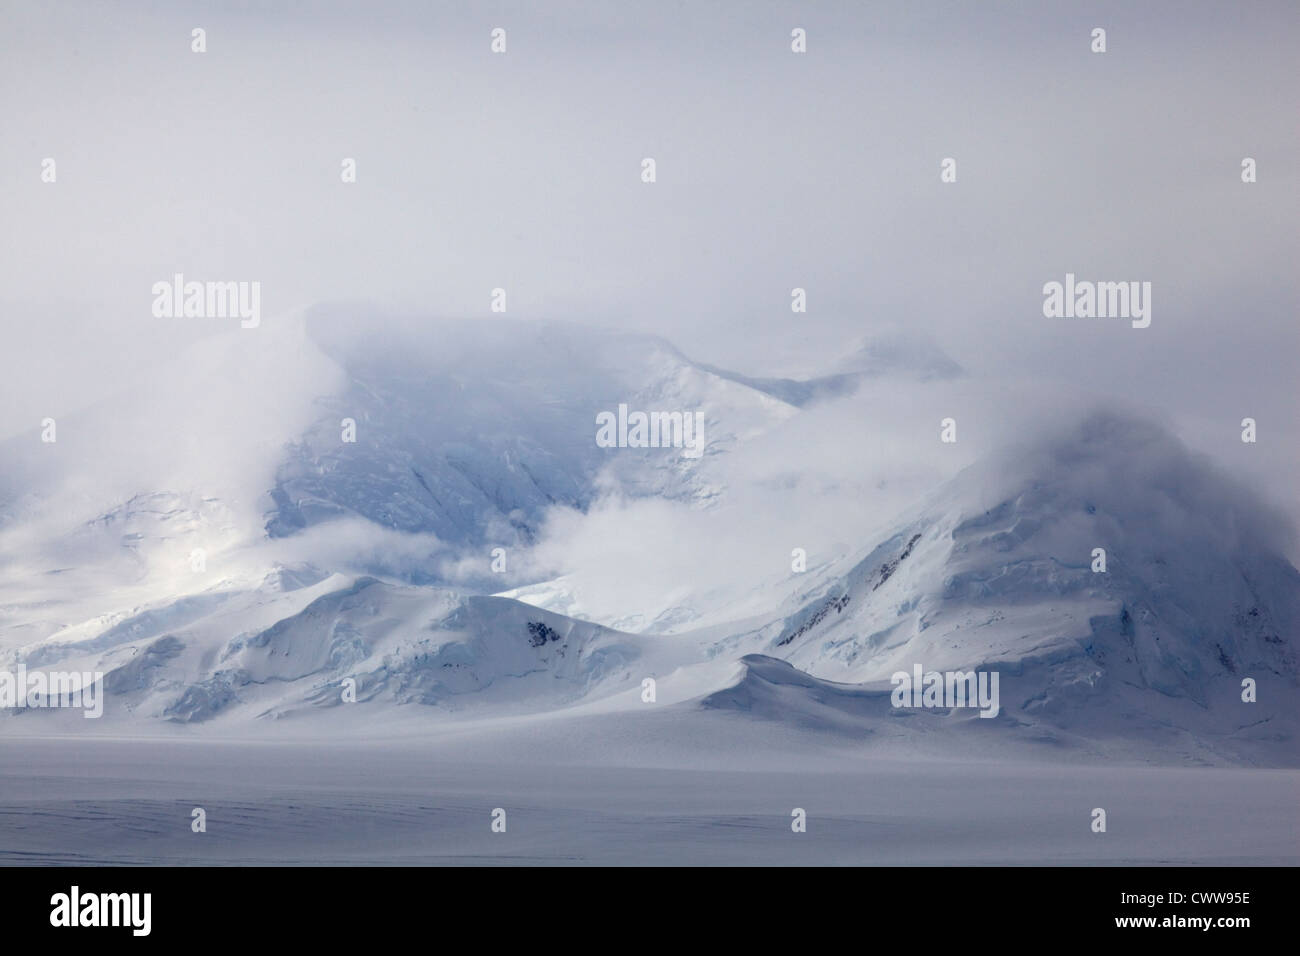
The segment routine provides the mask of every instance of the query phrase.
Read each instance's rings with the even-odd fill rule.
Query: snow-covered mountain
[[[866,381],[885,377],[909,379],[922,382],[952,380],[964,375],[964,369],[928,338],[906,329],[891,329],[861,339],[852,345],[844,355],[834,358],[826,371],[805,379],[752,377],[707,365],[700,366],[710,372],[772,394],[793,405],[801,407],[819,400],[832,399],[850,394]]]
[[[710,464],[743,441],[796,414],[797,408],[768,392],[697,365],[660,338],[551,323],[385,319],[383,342],[374,342],[354,309],[317,309],[277,326],[250,344],[198,350],[186,359],[185,387],[197,405],[180,411],[156,399],[180,387],[170,373],[59,423],[59,442],[45,447],[23,435],[5,443],[7,468],[0,500],[0,658],[11,665],[103,671],[118,714],[194,723],[232,716],[269,716],[339,700],[338,681],[354,678],[360,701],[436,703],[450,709],[490,704],[509,710],[526,706],[528,675],[548,674],[533,710],[561,706],[606,678],[614,664],[641,653],[638,639],[510,599],[443,586],[439,571],[471,554],[485,593],[501,582],[487,571],[490,547],[525,548],[547,509],[563,505],[580,513],[600,494],[670,499],[705,508],[722,493]],[[596,415],[622,405],[641,410],[700,412],[704,421],[704,455],[694,458],[675,449],[603,448],[595,444]],[[161,443],[170,467],[190,416],[203,417],[201,403],[232,395],[230,369],[243,364],[245,403],[190,446],[204,455],[150,475],[148,450]],[[295,388],[293,415],[273,406],[276,389]],[[126,463],[96,481],[96,464],[109,459]],[[356,442],[343,441],[343,418],[354,421]],[[210,468],[216,457],[228,462],[221,478]]]
[[[498,592],[487,573],[448,580],[442,561],[502,546],[525,554],[553,508],[580,516],[608,493],[708,510],[728,493],[723,464],[751,441],[884,374],[930,383],[960,376],[960,367],[929,347],[900,339],[869,343],[820,379],[760,380],[694,363],[661,339],[547,323],[386,323],[384,339],[370,339],[351,313],[325,311],[264,349],[267,369],[286,359],[281,346],[310,351],[313,368],[333,368],[279,443],[268,430],[244,460],[236,493],[213,494],[190,472],[121,497],[122,475],[99,493],[31,480],[47,463],[12,470],[0,525],[0,666],[103,671],[110,726],[134,722],[234,726],[269,718],[370,727],[398,710],[439,719],[525,719],[579,711],[641,711],[648,703],[692,714],[728,714],[874,739],[1009,740],[1162,759],[1296,763],[1300,574],[1287,560],[1286,522],[1157,424],[1098,411],[983,458],[890,522],[881,538],[811,565],[693,594],[713,606],[683,608],[669,595],[655,621],[639,609],[591,620],[565,577]],[[605,449],[594,442],[596,414],[619,406],[704,412],[707,447],[698,459],[667,449]],[[969,710],[918,711],[889,705],[890,675],[914,669],[995,671],[1001,676],[999,716],[985,721]],[[96,430],[140,410],[126,399],[86,414]],[[23,728],[66,725],[68,713],[17,713]],[[355,421],[356,442],[342,441],[343,419]],[[1256,702],[1243,702],[1243,681],[1254,682]],[[212,360],[212,375],[229,366],[229,355]]]
[[[652,497],[706,507],[726,490],[713,460],[798,412],[783,399],[692,362],[659,337],[544,322],[382,318],[383,338],[372,338],[364,309],[317,308],[267,325],[243,338],[201,343],[178,362],[95,407],[59,418],[57,443],[44,444],[34,432],[0,442],[0,559],[11,571],[9,602],[0,601],[0,636],[46,634],[75,622],[76,610],[58,611],[71,589],[142,587],[163,599],[184,585],[191,551],[204,550],[213,575],[249,571],[242,558],[271,538],[330,567],[314,529],[360,527],[374,562],[358,569],[424,583],[447,583],[447,574],[501,587],[487,572],[491,549],[528,546],[548,509],[566,507],[582,512],[601,495]],[[602,448],[596,444],[597,414],[631,410],[700,413],[705,452],[696,458],[671,448]]]
[[[992,670],[1001,673],[1001,720],[1053,740],[1135,738],[1177,754],[1264,752],[1291,763],[1300,756],[1296,735],[1300,670],[1294,639],[1300,625],[1300,573],[1284,558],[1285,522],[1156,424],[1101,411],[1018,450],[983,461],[946,484],[844,575],[825,582],[813,597],[765,626],[721,643],[733,653],[756,652],[740,685],[759,700],[758,687],[786,686],[782,708],[764,708],[766,716],[782,719],[814,699],[835,698],[853,711],[867,698],[881,704],[895,672]],[[828,693],[825,681],[862,686],[867,697]],[[1245,679],[1256,684],[1256,702],[1243,702]],[[885,705],[877,715],[915,716]],[[764,664],[768,656],[786,661],[788,669]],[[720,700],[734,700],[741,691],[731,689]],[[974,711],[952,711],[963,722]]]
[[[665,341],[652,336],[599,331],[560,323],[494,319],[490,322],[388,323],[381,344],[366,339],[350,314],[321,311],[310,318],[312,339],[346,372],[344,387],[317,400],[319,415],[278,465],[267,530],[278,537],[342,515],[355,515],[402,532],[434,534],[449,544],[524,545],[533,539],[545,509],[557,504],[584,510],[602,489],[614,485],[627,494],[704,501],[721,492],[710,476],[709,459],[791,416],[795,410],[776,390],[691,362]],[[706,448],[702,458],[668,452],[660,448],[601,448],[595,442],[597,414],[616,411],[621,403],[633,411],[702,412]],[[340,441],[342,419],[356,421],[357,441]]]
[[[81,640],[47,640],[20,656],[26,667],[101,672],[116,719],[153,718],[182,723],[284,717],[312,708],[332,708],[354,703],[364,712],[368,703],[436,705],[440,713],[489,711],[497,715],[555,708],[582,698],[606,683],[630,680],[629,668],[645,654],[644,639],[558,616],[506,599],[333,575],[302,586],[283,572],[257,589],[192,596],[127,617]]]

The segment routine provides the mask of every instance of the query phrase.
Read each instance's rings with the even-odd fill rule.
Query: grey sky
[[[1295,4],[769,3],[14,3],[0,5],[0,212],[0,301],[4,323],[0,436],[17,434],[132,382],[203,336],[257,334],[150,315],[151,283],[170,276],[261,281],[264,315],[319,300],[354,299],[448,315],[488,315],[489,290],[506,286],[513,317],[556,317],[663,333],[695,358],[757,374],[807,374],[832,365],[848,343],[880,326],[901,324],[927,332],[974,374],[1004,383],[1029,379],[1066,399],[1099,397],[1170,413],[1189,443],[1238,458],[1237,421],[1258,418],[1262,442],[1239,466],[1284,498],[1297,461],[1297,250],[1300,9]],[[1152,281],[1153,325],[1137,331],[1121,320],[1045,320],[1040,287],[1072,270],[1082,278]],[[791,287],[808,288],[809,314],[790,314]],[[658,161],[658,183],[641,184],[638,164],[647,155]],[[489,54],[489,30],[508,30],[509,53]],[[339,183],[341,158],[358,159],[358,184]],[[957,158],[958,183],[940,184],[939,160]],[[790,53],[790,29],[808,29],[808,54]],[[1258,160],[1259,183],[1240,183],[1243,156]],[[189,31],[207,29],[208,53],[190,53]],[[1089,32],[1106,28],[1109,52],[1090,53]],[[57,159],[58,184],[39,181],[42,158]]]

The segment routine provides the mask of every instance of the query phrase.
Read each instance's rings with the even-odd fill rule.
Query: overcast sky
[[[983,381],[1031,381],[1069,401],[1101,397],[1171,415],[1190,444],[1240,459],[1239,419],[1258,418],[1261,444],[1237,464],[1286,499],[1300,448],[1297,248],[1300,9],[1295,3],[673,3],[27,3],[0,2],[0,322],[0,437],[23,433],[134,381],[200,338],[258,333],[151,315],[152,283],[172,275],[261,282],[264,317],[312,302],[346,299],[489,320],[489,291],[505,286],[512,317],[558,318],[663,333],[692,357],[756,374],[810,374],[833,365],[850,343],[882,326],[922,329]],[[1082,278],[1152,282],[1152,326],[1140,330],[1119,319],[1044,319],[1041,287],[1070,271]],[[790,313],[792,287],[807,288],[808,314]],[[508,53],[489,52],[491,28],[507,30]],[[357,159],[358,183],[340,183],[342,158]],[[1241,159],[1258,160],[1258,183],[1241,183]],[[808,53],[790,52],[792,28],[807,29]],[[957,159],[957,183],[940,183],[942,158]],[[191,53],[191,28],[207,30],[207,53]],[[1092,28],[1106,28],[1108,52],[1090,52]],[[640,182],[642,158],[657,160],[657,183]],[[57,160],[57,183],[40,182],[43,158]]]

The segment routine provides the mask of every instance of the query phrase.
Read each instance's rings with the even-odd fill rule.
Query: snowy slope
[[[709,369],[652,337],[512,321],[387,324],[384,340],[371,340],[353,312],[321,312],[277,330],[245,357],[269,373],[297,349],[307,365],[250,397],[239,414],[254,415],[287,388],[293,412],[222,436],[223,475],[166,447],[147,458],[151,430],[137,424],[140,459],[96,482],[94,456],[119,439],[111,423],[147,414],[151,389],[62,423],[70,444],[19,453],[6,479],[0,546],[0,665],[102,671],[109,696],[105,725],[172,724],[242,727],[269,718],[363,728],[391,718],[542,719],[559,713],[639,712],[643,679],[657,680],[657,706],[770,721],[873,739],[996,736],[1155,758],[1296,763],[1300,574],[1287,560],[1286,523],[1157,425],[1113,413],[1095,413],[990,456],[951,479],[858,552],[820,554],[801,575],[774,563],[720,586],[667,588],[659,598],[590,618],[580,573],[499,593],[496,575],[464,576],[456,586],[439,576],[448,547],[485,565],[489,546],[527,547],[550,508],[568,506],[577,517],[607,494],[709,510],[727,491],[720,463],[758,437],[787,426],[850,378],[897,375],[928,382],[961,374],[942,354],[909,340],[872,340],[808,388]],[[904,713],[888,705],[889,676],[919,665],[928,670],[996,670],[1002,678],[1000,715]],[[594,444],[595,415],[621,405],[705,412],[707,453],[695,460],[665,448],[608,452]],[[3,729],[64,727],[79,714],[24,711]],[[357,442],[340,441],[340,419],[356,419]],[[204,375],[223,375],[233,357],[216,355]],[[1257,683],[1257,703],[1240,700],[1244,679]],[[1096,548],[1106,550],[1106,572],[1091,569]],[[357,704],[342,701],[347,680],[356,681]]]
[[[0,648],[22,646],[59,632],[91,634],[139,611],[214,588],[254,588],[274,567],[314,565],[313,574],[370,573],[437,585],[450,573],[491,591],[503,580],[487,572],[491,547],[510,546],[512,572],[547,508],[586,508],[598,495],[656,496],[705,507],[723,492],[711,463],[736,445],[797,413],[780,399],[697,366],[660,338],[551,323],[384,319],[384,336],[371,336],[365,308],[323,309],[268,320],[256,333],[201,342],[170,367],[96,406],[59,418],[57,443],[43,444],[35,431],[0,444]],[[622,403],[634,409],[700,411],[705,417],[706,454],[693,460],[672,449],[602,449],[595,444],[596,415]],[[341,419],[357,421],[356,443],[341,442]],[[208,569],[197,575],[190,566],[193,553],[202,551]]]
[[[334,574],[303,587],[287,586],[279,575],[257,588],[213,591],[142,610],[92,634],[75,628],[0,658],[0,666],[102,672],[108,697],[103,720],[109,725],[142,718],[184,723],[281,717],[354,704],[344,700],[344,680],[353,679],[358,720],[379,720],[388,706],[425,704],[433,714],[547,712],[592,695],[605,695],[628,689],[677,652],[674,646],[653,647],[644,639],[555,615],[511,600]],[[31,722],[67,724],[73,713],[31,709],[16,712],[29,731]]]
[[[1002,674],[1002,722],[1050,727],[1090,737],[1134,737],[1172,748],[1263,749],[1294,763],[1300,756],[1295,736],[1300,684],[1294,638],[1300,625],[1300,574],[1281,556],[1283,524],[1243,489],[1194,456],[1159,426],[1101,412],[1041,442],[976,466],[958,475],[843,577],[828,582],[814,598],[776,621],[723,642],[734,653],[749,650],[785,660],[798,671],[775,675],[796,696],[817,697],[809,678],[887,689],[895,671],[993,669]],[[743,683],[772,684],[773,671],[751,665]],[[1242,679],[1257,681],[1258,702],[1242,702]],[[1106,549],[1107,571],[1093,572],[1093,548]],[[780,717],[782,708],[765,708],[765,716]]]
[[[358,335],[353,315],[321,312],[308,318],[311,337],[346,371],[345,387],[318,400],[320,414],[278,467],[267,531],[279,537],[341,515],[355,515],[403,532],[430,533],[447,543],[506,546],[531,542],[546,508],[558,504],[584,510],[601,491],[614,487],[626,494],[706,501],[721,490],[709,480],[709,458],[793,415],[794,407],[779,398],[695,364],[656,337],[599,331],[563,324],[494,318],[490,321],[389,324],[381,345]],[[632,410],[704,413],[705,458],[696,460],[673,449],[605,449],[595,443],[597,414],[616,411],[621,403]],[[342,443],[340,423],[345,417],[357,422],[357,442]]]

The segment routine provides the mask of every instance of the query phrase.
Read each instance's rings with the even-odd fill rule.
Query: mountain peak
[[[861,683],[886,680],[897,670],[987,668],[1006,672],[1002,692],[1015,694],[1006,719],[1044,724],[1092,737],[1132,735],[1174,725],[1192,738],[1255,752],[1292,720],[1289,704],[1300,684],[1300,664],[1290,638],[1300,627],[1300,573],[1282,556],[1271,510],[1156,423],[1103,409],[968,468],[945,485],[842,578],[830,583],[815,599],[762,631],[758,652],[776,655],[821,680]],[[1240,695],[1245,677],[1268,690],[1257,705],[1244,704]]]

